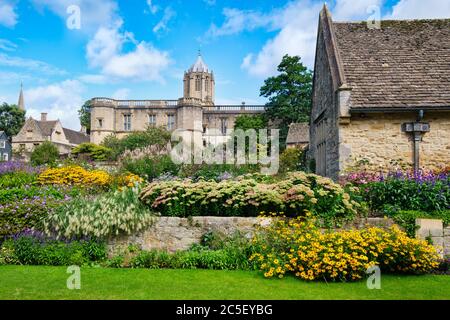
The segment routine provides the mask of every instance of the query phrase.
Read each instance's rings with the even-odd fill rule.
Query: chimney
[[[47,113],[41,113],[41,121],[47,121]]]

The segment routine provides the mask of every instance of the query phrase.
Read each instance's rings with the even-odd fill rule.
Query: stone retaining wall
[[[438,219],[416,219],[416,225],[419,227],[416,231],[416,238],[423,239],[430,239],[440,255],[443,256],[450,255],[450,226],[443,228],[443,221]]]
[[[146,230],[135,235],[125,236],[114,238],[109,241],[109,247],[110,251],[132,244],[138,245],[145,250],[159,249],[173,252],[179,250],[186,250],[190,248],[192,244],[199,243],[205,234],[212,231],[221,233],[225,235],[231,235],[238,231],[246,237],[251,238],[255,229],[259,225],[266,225],[270,224],[271,218],[243,217],[195,217],[189,218],[167,217],[159,217],[152,226]],[[378,218],[366,218],[362,219],[358,219],[344,226],[344,228],[362,228],[368,225],[374,226],[387,227],[391,226],[394,222],[390,219]]]

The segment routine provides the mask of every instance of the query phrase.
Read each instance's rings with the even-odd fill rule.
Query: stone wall
[[[416,238],[423,239],[427,239],[431,240],[438,252],[441,256],[445,256],[450,255],[450,225],[444,228],[442,220],[436,219],[416,219],[416,225],[419,227],[416,231]]]
[[[315,158],[316,164],[316,173],[325,176],[334,178],[337,175],[339,162],[338,141],[338,122],[337,97],[334,90],[332,77],[323,34],[319,29],[319,34],[317,46],[317,50],[314,79],[313,103],[311,115],[309,152],[308,158]],[[322,138],[318,132],[321,125],[325,127],[325,135],[326,139],[325,146],[325,152],[319,156],[317,147],[321,142]]]
[[[354,164],[356,160],[364,158],[369,160],[374,170],[386,170],[392,167],[392,161],[404,164],[411,168],[413,164],[413,144],[410,134],[401,131],[402,123],[416,121],[417,113],[398,113],[394,114],[368,113],[363,115],[353,115],[349,123],[340,125],[340,142],[341,155],[347,155],[347,157],[341,156],[340,161],[341,168],[345,169]],[[423,134],[423,140],[420,144],[420,166],[427,169],[437,169],[450,162],[450,113],[436,113],[426,112],[423,121],[430,123],[430,132]]]
[[[251,238],[257,226],[266,226],[270,224],[271,218],[245,217],[195,217],[189,218],[167,217],[158,217],[153,225],[146,230],[135,235],[114,238],[109,241],[109,249],[112,251],[130,244],[138,245],[145,250],[159,249],[173,252],[179,250],[186,250],[190,248],[192,244],[200,243],[202,236],[211,231],[220,233],[224,235],[232,235],[238,231],[245,237]],[[392,219],[378,218],[366,218],[362,219],[358,219],[344,226],[344,228],[352,228],[361,229],[370,226],[376,226],[386,228],[393,224]]]

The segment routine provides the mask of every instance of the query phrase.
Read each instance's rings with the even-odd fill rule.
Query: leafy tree
[[[74,148],[72,151],[72,155],[74,155],[80,157],[86,156],[93,160],[98,161],[103,161],[108,160],[112,158],[113,153],[112,149],[108,148],[104,146],[98,145],[91,143],[82,143]]]
[[[312,71],[308,70],[303,64],[300,57],[285,55],[278,67],[279,75],[266,79],[260,90],[260,95],[269,98],[266,115],[268,119],[278,124],[280,131],[280,147],[284,148],[290,124],[296,122],[309,122],[312,102]]]
[[[59,157],[59,152],[57,148],[54,144],[49,141],[46,141],[41,144],[35,148],[31,154],[31,163],[35,166],[44,165],[46,164],[53,165]]]
[[[246,130],[251,129],[260,130],[258,129],[263,129],[267,127],[265,119],[260,115],[240,115],[235,119],[234,130],[239,129]]]
[[[15,105],[8,105],[7,103],[3,103],[0,107],[0,131],[5,131],[7,135],[11,138],[13,136],[17,135],[23,126],[25,122],[25,111],[21,110]]]
[[[87,100],[83,105],[78,112],[81,125],[85,127],[89,135],[91,128],[91,100]]]

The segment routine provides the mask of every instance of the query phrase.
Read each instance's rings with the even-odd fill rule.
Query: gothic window
[[[149,114],[149,125],[151,126],[155,126],[156,124],[156,115],[154,114]]]
[[[97,118],[97,127],[99,128],[103,128],[103,118]]]
[[[219,119],[221,120],[221,131],[222,135],[226,135],[227,133],[227,120],[228,119],[224,118]]]
[[[124,116],[123,114],[124,120],[124,131],[131,131],[131,115],[129,114],[125,114]]]
[[[175,115],[171,114],[169,114],[168,117],[167,129],[170,130],[174,129],[175,125]]]
[[[209,77],[206,77],[205,82],[205,89],[208,94],[209,92]]]
[[[316,154],[317,152],[316,159],[316,173],[325,176],[326,174],[326,140],[327,132],[326,119],[321,119],[316,125]]]
[[[195,86],[196,91],[200,91],[202,90],[201,86],[202,88],[201,82],[201,78],[200,76],[196,76],[195,85]]]

